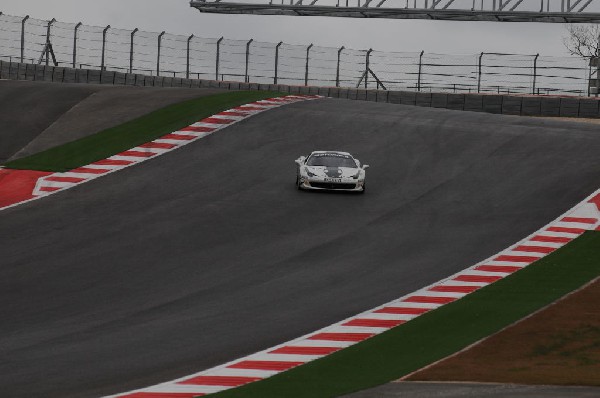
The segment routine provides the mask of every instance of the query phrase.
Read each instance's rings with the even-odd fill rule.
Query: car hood
[[[320,177],[339,178],[348,178],[356,175],[360,170],[359,168],[337,167],[313,166],[306,166],[309,171],[314,174]]]

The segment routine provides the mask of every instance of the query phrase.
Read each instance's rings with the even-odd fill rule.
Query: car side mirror
[[[302,165],[306,158],[305,156],[303,156],[299,157],[299,158],[295,160],[295,163],[299,164],[297,165]]]
[[[365,170],[371,166],[367,164],[365,165],[364,166],[363,164],[362,169]]]

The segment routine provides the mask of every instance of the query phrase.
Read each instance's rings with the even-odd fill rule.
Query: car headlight
[[[311,177],[315,177],[317,175],[313,173],[306,167],[305,166],[304,170],[307,175],[307,176]]]

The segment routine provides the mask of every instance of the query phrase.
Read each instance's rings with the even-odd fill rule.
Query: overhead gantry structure
[[[308,16],[318,16],[364,18],[415,19],[466,21],[527,22],[572,23],[600,23],[600,0],[234,0],[230,1],[214,0],[191,0],[190,4],[201,12],[209,13]]]

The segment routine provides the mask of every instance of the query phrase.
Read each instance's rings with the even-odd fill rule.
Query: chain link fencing
[[[553,57],[534,55],[487,53],[457,55],[416,52],[389,52],[290,44],[175,35],[164,32],[150,32],[93,26],[4,15],[0,15],[0,59],[15,62],[52,64],[77,68],[116,71],[150,75],[259,83],[340,87],[353,87],[440,92],[477,93],[563,94],[585,96],[590,94],[590,77],[598,71],[590,69],[589,60],[573,57]]]

